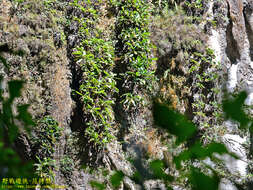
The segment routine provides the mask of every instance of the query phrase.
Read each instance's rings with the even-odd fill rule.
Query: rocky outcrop
[[[251,7],[253,2],[251,1],[228,1],[221,3],[213,1],[211,4],[212,8],[211,14],[218,22],[218,27],[212,30],[209,43],[212,48],[215,49],[216,59],[220,62],[224,69],[224,77],[227,72],[226,80],[227,80],[225,89],[231,93],[238,92],[244,90],[249,94],[245,102],[246,105],[252,105],[252,72],[252,52],[251,48],[252,44],[252,35],[251,31],[252,25],[251,21],[252,15]],[[237,124],[230,121],[224,123],[227,129],[227,134],[223,136],[223,139],[226,143],[228,149],[236,154],[240,157],[240,160],[231,160],[232,158],[225,157],[226,161],[227,167],[232,169],[231,173],[240,173],[241,179],[246,177],[246,171],[248,167],[249,161],[247,157],[249,149],[246,149],[241,145],[246,143],[246,138],[250,138],[245,133],[242,137],[238,135],[238,131]],[[221,189],[237,189],[229,182],[224,182],[225,184],[221,185]],[[223,18],[224,23],[219,23],[218,17]],[[233,162],[233,166],[229,165]]]
[[[62,160],[66,154],[66,136],[71,127],[69,125],[72,112],[73,102],[71,98],[71,90],[70,86],[71,78],[71,72],[69,68],[69,60],[67,56],[66,45],[66,41],[64,35],[64,26],[56,19],[65,18],[65,7],[66,3],[50,4],[51,8],[56,11],[52,14],[42,1],[27,1],[23,3],[13,2],[7,0],[3,0],[0,4],[1,11],[0,38],[0,45],[8,47],[10,49],[24,51],[24,56],[11,55],[7,53],[4,56],[7,60],[10,70],[2,69],[2,73],[6,81],[14,79],[23,79],[26,83],[21,102],[30,104],[30,110],[35,121],[41,120],[44,116],[51,115],[57,121],[60,128],[62,128],[62,134],[58,142],[55,143],[53,149],[55,150],[51,158],[56,161],[57,167],[51,168],[55,173],[55,183],[63,185],[67,183],[61,170],[55,168],[60,167]],[[36,155],[43,161],[43,153],[40,154],[29,139],[26,134],[22,134],[22,139],[25,139],[27,148],[23,151],[27,153],[26,158],[35,159]],[[35,137],[39,131],[37,127],[33,132]],[[44,143],[40,141],[41,145]]]
[[[157,61],[149,69],[154,71],[155,76],[158,80],[152,85],[152,94],[140,83],[131,81],[134,68],[128,68],[131,54],[125,56],[127,46],[132,46],[130,42],[122,42],[129,36],[117,36],[119,32],[126,31],[124,27],[133,21],[118,19],[120,7],[115,7],[108,3],[94,1],[94,11],[91,7],[87,13],[84,9],[86,1],[80,9],[72,5],[73,1],[41,1],[37,0],[21,1],[0,0],[0,46],[15,50],[21,50],[26,55],[22,56],[4,53],[10,66],[9,71],[0,64],[0,71],[6,81],[14,79],[22,79],[27,82],[20,101],[31,104],[30,111],[38,123],[43,118],[49,115],[57,122],[61,132],[59,140],[53,143],[53,150],[50,159],[55,160],[55,165],[50,168],[54,174],[55,183],[66,186],[70,189],[92,189],[88,181],[97,180],[107,185],[112,171],[119,170],[126,174],[120,189],[152,189],[157,188],[166,189],[162,181],[149,179],[148,162],[153,159],[165,160],[169,165],[171,161],[167,153],[167,148],[164,144],[169,144],[171,139],[167,141],[163,139],[168,137],[165,133],[154,126],[152,112],[152,98],[157,97],[157,101],[167,103],[174,109],[185,115],[198,126],[199,133],[195,138],[203,138],[204,144],[216,139],[226,142],[227,148],[239,156],[241,160],[233,160],[229,157],[224,156],[227,162],[230,174],[238,172],[245,177],[247,173],[248,151],[244,150],[242,145],[247,137],[244,133],[239,137],[237,124],[230,121],[224,122],[225,127],[221,126],[221,119],[215,116],[220,110],[216,104],[222,100],[222,94],[217,89],[221,88],[231,93],[246,89],[248,96],[244,104],[253,105],[253,0],[203,1],[203,7],[185,5],[183,1],[170,1],[168,5],[176,10],[162,11],[152,10],[152,6],[158,4],[160,8],[165,7],[167,1],[149,2],[145,6],[150,8],[150,26],[145,26],[150,32],[150,40],[156,47],[151,52],[144,50],[142,56],[146,58],[157,57]],[[113,125],[109,132],[114,135],[115,139],[97,152],[93,142],[84,134],[91,113],[84,113],[84,104],[82,98],[71,91],[79,91],[81,86],[86,82],[87,73],[83,72],[81,63],[77,62],[73,53],[86,37],[85,33],[89,32],[90,36],[101,35],[100,39],[110,42],[116,53],[114,69],[109,70],[115,73],[119,93],[111,92],[110,99],[116,99],[116,103],[111,109]],[[43,160],[46,156],[41,152],[42,142],[35,146],[32,139],[26,134],[22,134],[26,148],[26,154],[25,158],[34,159],[38,156]],[[136,95],[144,99],[147,103],[135,109],[129,110],[124,107],[122,95],[127,92]],[[143,187],[137,184],[130,178],[136,171],[140,167],[144,178]],[[224,178],[220,189],[236,189],[232,183]],[[33,130],[32,137],[38,137],[41,132],[39,126]],[[137,32],[142,23],[137,20],[132,29]],[[101,12],[101,18],[94,24],[96,10]],[[88,173],[90,167],[104,172]],[[143,43],[150,43],[144,31]],[[180,185],[176,184],[173,189],[184,189]],[[80,20],[89,18],[86,23],[80,24]],[[133,44],[139,39],[133,35]],[[188,15],[193,16],[203,16],[202,20]],[[127,160],[130,158],[136,161],[133,164]],[[181,4],[183,8],[176,7],[175,3]],[[127,15],[122,8],[120,15]],[[81,169],[86,165],[86,170]]]

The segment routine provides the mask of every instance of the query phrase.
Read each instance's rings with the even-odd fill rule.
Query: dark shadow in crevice
[[[128,81],[125,81],[124,76],[120,76],[128,71],[127,64],[123,59],[124,55],[127,53],[127,49],[124,49],[124,44],[122,40],[123,39],[118,38],[122,32],[122,28],[127,28],[127,26],[119,25],[121,24],[117,23],[116,22],[114,34],[115,32],[115,39],[113,40],[117,41],[114,48],[115,48],[115,66],[112,72],[116,74],[116,86],[119,91],[119,93],[114,94],[115,102],[113,109],[116,123],[120,125],[119,126],[118,132],[116,136],[118,141],[124,141],[124,137],[129,131],[130,122],[129,119],[129,113],[124,109],[122,101],[123,99],[122,95],[126,93],[131,93],[131,89],[133,89],[133,88],[132,84],[125,84],[131,79],[128,79]],[[120,6],[116,11],[117,12],[122,9],[121,8]],[[119,13],[115,13],[116,15]]]
[[[80,99],[80,95],[79,95],[74,92],[73,91],[71,98],[72,96],[72,100],[75,102],[75,106],[72,113],[70,127],[73,132],[77,132],[78,131],[83,127],[85,126],[85,122],[84,121],[82,107],[83,109],[83,104]],[[72,76],[71,89],[75,91],[79,91],[80,84],[82,73],[81,75],[80,69],[77,65],[76,67],[74,61],[71,66],[72,68],[71,67]]]
[[[187,103],[187,107],[185,111],[185,116],[188,118],[186,119],[193,120],[194,116],[193,111],[193,107],[192,106],[194,102],[194,101],[193,97],[189,96],[187,98],[188,102]]]
[[[36,160],[36,155],[33,153],[36,151],[33,151],[31,141],[30,143],[29,138],[27,138],[26,134],[19,134],[15,141],[14,140],[14,145],[13,147],[16,152],[17,152],[21,159],[22,163],[28,162],[32,160]]]
[[[158,54],[157,66],[157,70],[156,68],[155,74],[158,78],[159,79],[163,77],[164,76],[164,72],[168,70],[171,66],[170,62],[172,58],[177,56],[178,52],[179,51],[173,50],[168,54],[166,54],[162,56],[161,55],[159,56]],[[179,72],[178,74],[180,74]]]
[[[70,126],[71,130],[74,134],[74,138],[77,139],[75,146],[76,146],[78,151],[76,155],[80,160],[80,167],[84,166],[96,167],[99,165],[101,165],[102,161],[101,151],[94,143],[90,142],[89,143],[89,139],[85,133],[85,130],[87,126],[86,123],[88,122],[85,114],[83,110],[84,105],[79,94],[73,93],[72,95],[72,99],[75,103],[75,107],[73,110],[71,118]],[[72,65],[72,79],[71,88],[75,91],[79,91],[82,79],[82,74],[81,69],[73,60]]]
[[[251,27],[250,28],[250,24],[244,11],[244,16],[246,31],[247,36],[249,41],[250,49],[250,56],[252,62],[253,60],[253,31]]]
[[[232,64],[236,64],[239,59],[240,61],[240,54],[239,52],[237,43],[235,39],[234,38],[232,30],[233,30],[233,24],[231,20],[231,18],[230,21],[228,25],[227,24],[226,35],[227,46],[225,51],[226,51],[227,56]],[[229,10],[228,13],[228,18],[230,18],[230,15]]]
[[[115,114],[115,119],[116,123],[120,124],[119,130],[117,134],[117,139],[120,141],[124,141],[124,136],[129,132],[128,128],[129,129],[130,124],[128,120],[128,116],[122,105],[121,100],[122,102],[122,95],[128,92],[126,90],[123,86],[124,84],[124,80],[120,77],[120,73],[125,73],[127,70],[127,66],[120,61],[122,60],[117,60],[119,61],[115,61],[115,65],[116,65],[113,70],[113,73],[116,73],[118,78],[116,87],[119,89],[119,93],[115,96],[116,102],[115,100],[115,105],[113,106],[113,110]]]

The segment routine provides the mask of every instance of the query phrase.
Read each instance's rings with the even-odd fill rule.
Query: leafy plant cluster
[[[199,9],[203,9],[203,0],[191,0],[189,1],[185,1],[185,5],[186,5],[190,8]]]
[[[176,5],[181,1],[179,0],[180,1],[176,0],[152,0],[152,4],[154,5],[153,12],[153,14],[160,14],[163,9],[165,8],[169,9],[167,8],[173,8],[174,6],[178,6]]]
[[[152,5],[153,3],[154,7],[153,13],[156,14],[160,14],[162,13],[164,9],[169,10],[181,8],[183,8],[187,15],[193,19],[193,22],[197,22],[201,21],[201,16],[202,18],[203,14],[207,9],[207,4],[209,0],[152,0]]]
[[[208,4],[209,0],[186,0],[184,3],[183,7],[186,12],[188,16],[192,17],[194,23],[199,23],[203,21],[203,16],[206,12],[208,9]]]
[[[88,137],[90,142],[92,142],[96,145],[103,145],[111,141],[115,137],[111,134],[111,130],[113,123],[113,118],[112,107],[114,104],[113,94],[118,92],[116,85],[115,75],[112,71],[114,67],[114,51],[113,42],[103,39],[102,31],[97,26],[100,15],[99,7],[102,5],[102,1],[81,1],[75,0],[71,5],[82,12],[83,17],[77,17],[73,18],[80,24],[79,35],[83,37],[83,38],[80,44],[73,53],[75,56],[76,64],[80,65],[82,72],[82,78],[80,88],[76,93],[80,96],[83,103],[83,112],[85,113],[87,128],[86,126],[85,132]]]
[[[33,147],[36,151],[36,155],[37,161],[38,163],[35,164],[36,170],[36,174],[37,174],[41,177],[49,177],[53,178],[54,176],[53,170],[55,167],[55,160],[53,159],[53,155],[55,151],[55,147],[57,143],[59,141],[62,134],[62,129],[63,128],[59,127],[58,122],[54,120],[51,116],[46,116],[38,122],[37,127],[38,129],[35,135],[31,137],[31,141],[33,142]]]
[[[217,127],[217,125],[221,124],[222,120],[222,114],[221,107],[218,103],[218,96],[221,92],[217,87],[220,81],[220,72],[221,66],[216,62],[213,50],[207,48],[205,52],[203,53],[198,52],[194,52],[192,57],[190,59],[190,65],[189,72],[192,79],[193,79],[191,91],[195,93],[193,98],[192,109],[194,116],[193,121],[199,126],[199,130],[203,133],[202,139],[208,140],[208,138],[215,138],[212,132],[218,128],[221,128],[221,126]],[[222,132],[217,131],[214,134]]]
[[[117,40],[116,49],[116,54],[119,59],[118,63],[120,68],[119,78],[119,83],[122,84],[121,93],[123,107],[127,110],[136,109],[143,104],[143,96],[139,94],[144,93],[144,90],[152,87],[152,82],[155,80],[153,68],[152,69],[153,60],[150,56],[152,47],[150,40],[149,26],[150,20],[150,15],[151,10],[147,1],[135,0],[129,0],[125,1],[119,1],[111,2],[117,7],[118,11],[116,25],[116,36]]]
[[[58,122],[54,120],[51,116],[45,116],[45,117],[41,119],[38,123],[37,129],[38,128],[39,128],[38,133],[30,140],[34,141],[34,147],[39,146],[38,155],[40,157],[48,157],[52,156],[55,150],[54,146],[56,142],[57,142],[60,140],[62,128],[59,127]]]
[[[65,177],[71,178],[70,177],[73,171],[74,166],[74,162],[73,159],[66,155],[60,160],[60,168],[61,172],[65,175]]]

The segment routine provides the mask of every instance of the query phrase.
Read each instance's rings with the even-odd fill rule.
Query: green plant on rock
[[[125,67],[125,70],[119,74],[120,79],[119,83],[123,83],[122,86],[122,92],[121,97],[126,98],[122,100],[123,106],[126,110],[131,109],[135,109],[139,107],[142,103],[142,98],[139,98],[140,94],[147,89],[151,89],[153,82],[155,79],[154,72],[152,68],[154,59],[150,57],[152,47],[149,37],[150,35],[148,26],[150,20],[149,15],[151,11],[148,6],[148,2],[139,0],[129,0],[125,1],[119,1],[116,5],[120,8],[118,13],[117,20],[117,29],[116,33],[118,41],[116,45],[117,52],[117,57],[120,57],[120,60],[122,67]],[[129,97],[132,97],[130,102]],[[131,93],[131,96],[128,94]]]
[[[55,150],[55,144],[59,141],[62,134],[62,130],[63,130],[58,124],[58,122],[54,120],[51,116],[46,116],[39,121],[38,120],[37,133],[36,135],[31,137],[31,139],[34,143],[35,148],[37,145],[39,148],[39,154],[40,158],[47,157],[51,157],[53,154]]]
[[[36,156],[37,162],[38,163],[34,164],[36,169],[36,174],[40,176],[41,177],[50,177],[53,181],[54,177],[54,173],[53,170],[56,168],[55,161],[53,158],[53,155],[55,151],[55,147],[57,143],[59,143],[60,138],[62,134],[63,129],[59,126],[57,121],[50,116],[45,116],[45,117],[38,121],[36,133],[35,135],[31,136],[31,141],[32,141],[37,153]]]
[[[51,158],[47,157],[45,157],[42,159],[41,160],[38,156],[37,159],[38,163],[34,164],[36,168],[36,173],[39,177],[44,178],[51,178],[49,179],[53,180],[55,175],[53,171],[54,170],[56,165],[56,161]]]
[[[139,95],[134,95],[130,93],[126,93],[122,95],[123,99],[121,102],[123,104],[126,109],[126,110],[130,110],[129,109],[137,106],[136,104],[138,103],[139,104],[143,106],[144,106],[144,101],[143,97],[142,97]]]
[[[154,7],[152,11],[154,15],[155,14],[161,14],[164,9],[173,9],[173,8],[177,9],[181,2],[183,2],[183,0],[152,0],[152,3]]]
[[[184,9],[186,12],[188,16],[192,18],[192,22],[195,23],[201,23],[203,21],[203,17],[202,17],[207,10],[207,4],[209,0],[187,0],[185,1],[184,2]]]
[[[60,169],[62,172],[66,177],[70,177],[73,171],[74,166],[74,162],[73,159],[67,156],[64,156],[60,161]]]
[[[196,116],[196,120],[200,130],[205,131],[203,136],[212,136],[212,131],[218,126],[208,127],[208,126],[216,124],[217,125],[221,123],[221,107],[218,103],[217,96],[220,92],[215,86],[217,86],[220,79],[219,73],[221,68],[220,69],[220,64],[216,62],[213,50],[209,48],[207,48],[204,53],[196,52],[193,53],[190,60],[190,65],[189,72],[191,76],[195,76],[195,79],[192,84],[192,90],[197,94],[192,105],[193,109],[193,112]],[[208,106],[212,111],[208,110]]]
[[[116,86],[115,75],[112,71],[114,67],[114,50],[112,42],[104,39],[102,33],[97,26],[100,14],[98,9],[102,2],[96,2],[90,1],[84,2],[74,1],[71,5],[82,11],[86,16],[80,18],[76,17],[75,20],[80,24],[79,35],[84,37],[80,44],[73,53],[77,64],[79,64],[82,70],[82,79],[79,91],[75,91],[81,98],[83,105],[83,111],[87,119],[85,132],[90,142],[92,142],[96,145],[102,146],[111,141],[114,137],[111,132],[111,130],[113,123],[113,118],[112,107],[114,104],[113,94],[119,92]]]
[[[192,2],[186,1],[185,0],[185,5],[186,5],[190,8],[199,9],[203,9],[203,0],[193,0]]]

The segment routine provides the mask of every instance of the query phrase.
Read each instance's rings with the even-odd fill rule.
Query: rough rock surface
[[[110,172],[114,170],[121,170],[126,176],[132,176],[137,169],[128,161],[128,157],[137,159],[142,165],[145,173],[147,161],[146,157],[153,159],[166,159],[164,152],[168,149],[161,142],[162,132],[156,129],[153,123],[151,102],[150,97],[146,97],[149,105],[135,113],[129,115],[117,106],[114,110],[117,121],[118,133],[115,140],[107,145],[102,153],[97,154],[91,150],[86,149],[86,142],[79,129],[85,126],[85,120],[82,116],[82,109],[80,103],[72,94],[72,90],[77,90],[79,86],[80,74],[80,68],[75,62],[72,54],[73,50],[80,42],[81,38],[78,34],[79,25],[73,21],[69,24],[71,18],[81,13],[71,7],[68,1],[59,1],[53,2],[33,0],[20,3],[16,1],[0,0],[0,44],[14,50],[22,50],[26,55],[22,57],[17,55],[4,54],[10,64],[9,72],[0,64],[0,71],[6,81],[13,79],[24,79],[26,84],[21,101],[31,104],[30,110],[37,121],[47,115],[51,115],[63,130],[59,142],[55,143],[53,158],[57,162],[54,171],[56,184],[64,185],[71,189],[92,189],[89,184],[89,180],[98,180],[105,184],[108,184],[108,176],[103,176],[100,172],[91,174],[82,169],[83,164],[87,164],[86,160],[93,160],[95,165],[102,170],[106,168]],[[157,93],[161,100],[167,100],[175,108],[199,125],[200,131],[207,134],[215,133],[210,129],[206,129],[201,125],[205,122],[213,125],[216,121],[212,116],[213,109],[209,102],[219,99],[210,89],[216,85],[221,88],[225,87],[226,91],[246,90],[248,94],[245,104],[253,105],[253,0],[237,0],[217,1],[213,0],[207,3],[209,8],[198,14],[205,14],[201,23],[188,26],[190,21],[182,14],[171,16],[167,15],[169,19],[164,18],[154,19],[150,26],[151,40],[158,48],[152,52],[158,58],[156,66],[156,75],[159,80]],[[189,73],[191,63],[186,61],[194,56],[185,50],[203,52],[206,47],[214,48],[215,60],[222,65],[222,69],[219,73],[222,79],[218,84],[206,83],[207,92],[196,87],[198,83],[196,75],[201,73]],[[245,139],[238,136],[236,125],[227,120],[226,126],[230,126],[225,130],[228,134],[223,135],[223,140],[228,142],[227,148],[240,156],[242,160],[232,160],[232,166],[237,166],[229,172],[238,172],[242,175],[246,175],[247,159],[247,153],[241,145]],[[111,33],[109,26],[114,25],[114,21],[109,14],[109,9],[104,8],[103,17],[99,23],[107,39]],[[146,180],[144,184],[145,189],[165,189],[164,185],[158,180]],[[125,177],[120,188],[135,190],[142,188],[136,184],[129,177]],[[201,109],[208,116],[204,118],[193,113],[198,111],[192,104],[202,99],[206,105]],[[27,148],[25,158],[34,158],[36,153],[32,152],[32,145],[27,139],[26,134],[22,134]],[[231,182],[224,180],[220,187],[221,190],[236,189]],[[216,19],[217,25],[208,29],[207,19]],[[71,166],[70,171],[62,166],[66,157],[70,159],[67,166]],[[211,73],[216,71],[204,66],[199,70]],[[180,186],[174,185],[174,189],[184,189]],[[206,34],[201,30],[207,28]],[[199,41],[206,45],[199,45]],[[148,171],[145,175],[148,179]],[[227,163],[231,164],[229,158]],[[232,168],[230,164],[227,168]],[[231,145],[232,140],[235,144]],[[236,150],[232,149],[237,146]]]
[[[249,94],[244,104],[252,105],[252,73],[253,75],[252,64],[252,13],[251,9],[253,1],[245,1],[239,0],[237,1],[229,0],[219,4],[215,3],[220,5],[219,10],[212,13],[214,17],[218,13],[223,14],[223,17],[228,17],[229,21],[223,22],[217,29],[213,30],[210,39],[210,44],[215,50],[216,57],[227,72],[227,79],[226,90],[231,93],[237,91],[244,90]],[[242,145],[246,143],[246,138],[250,138],[245,136],[243,138],[238,135],[238,131],[237,124],[227,120],[224,124],[226,125],[228,134],[223,136],[223,140],[227,146],[228,150],[234,153],[242,159],[240,160],[236,160],[232,158],[225,157],[227,168],[231,168],[230,173],[239,173],[241,177],[246,176],[248,164],[247,156],[248,152]],[[226,182],[221,183],[220,189],[238,189],[225,179]]]

